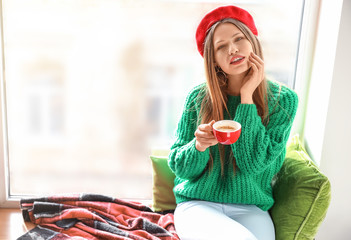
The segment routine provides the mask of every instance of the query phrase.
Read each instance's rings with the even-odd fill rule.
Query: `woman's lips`
[[[232,57],[232,58],[230,62],[231,65],[237,65],[242,63],[245,59],[245,57],[243,56],[236,56]]]

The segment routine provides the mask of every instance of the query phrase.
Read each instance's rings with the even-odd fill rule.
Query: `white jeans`
[[[254,205],[226,204],[203,201],[196,201],[194,200],[178,204],[174,214],[176,231],[181,240],[215,240],[219,239],[252,240],[275,240],[275,232],[272,220],[268,212],[262,210]]]

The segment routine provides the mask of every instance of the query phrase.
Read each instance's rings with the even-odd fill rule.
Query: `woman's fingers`
[[[214,138],[214,136],[212,132],[207,131],[203,131],[199,129],[198,128],[195,132],[195,135],[197,138],[210,139]]]
[[[262,66],[257,60],[250,56],[250,60],[252,67],[256,68],[253,70],[255,70],[259,71],[262,67]]]
[[[250,56],[248,56],[257,62],[261,65],[263,66],[264,65],[264,61],[257,55],[255,53],[251,52]]]
[[[215,138],[213,139],[209,139],[201,141],[197,141],[202,145],[205,146],[209,147],[207,146],[212,146],[217,144],[218,142]]]
[[[200,129],[202,131],[211,131],[212,133],[212,127],[215,121],[213,119],[211,122],[207,124],[203,124],[199,125],[198,129]]]
[[[252,52],[250,55],[249,59],[252,64],[253,70],[257,72],[260,78],[259,80],[262,80],[264,76],[263,77],[264,69],[264,63],[262,59],[257,55]]]
[[[243,102],[247,103],[251,103],[253,102],[252,97],[252,95],[264,78],[264,62],[259,56],[252,52],[251,53],[248,59],[249,66],[251,67],[243,82],[243,84],[240,90],[241,95]]]
[[[253,52],[251,52],[250,56],[257,61],[262,65],[264,65],[264,61],[257,55]]]
[[[196,141],[197,145],[201,145],[199,146],[204,150],[211,146],[213,146],[217,144],[219,142],[216,139],[203,141],[199,141],[198,138]]]
[[[201,124],[195,132],[196,142],[196,148],[201,151],[203,151],[209,147],[217,144],[218,142],[216,138],[214,137],[212,127],[215,121],[213,119],[210,123],[206,124]]]

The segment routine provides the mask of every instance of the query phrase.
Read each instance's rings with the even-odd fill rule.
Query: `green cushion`
[[[170,169],[168,165],[168,154],[169,150],[164,152],[153,152],[154,155],[150,156],[152,162],[153,172],[153,198],[152,207],[154,211],[158,212],[175,209],[176,205],[176,201],[173,192],[174,181],[175,175]]]
[[[275,203],[270,212],[276,228],[276,240],[288,240],[292,239],[297,240],[314,239],[318,229],[326,214],[331,198],[331,187],[328,178],[320,172],[320,171],[310,158],[300,142],[297,135],[292,138],[287,147],[287,152],[285,161],[273,184],[273,192]]]

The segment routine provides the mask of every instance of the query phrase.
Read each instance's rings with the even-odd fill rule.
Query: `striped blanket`
[[[175,231],[174,225],[173,214],[161,214],[153,212],[149,207],[140,203],[118,199],[106,196],[94,194],[79,194],[75,195],[54,196],[41,198],[22,199],[20,203],[23,215],[25,221],[30,221],[37,225],[35,228],[18,238],[18,240],[47,239],[55,240],[70,239],[77,239],[75,240],[88,239],[101,240],[106,239],[117,240],[134,239],[138,240],[145,239],[177,240],[179,239]]]

